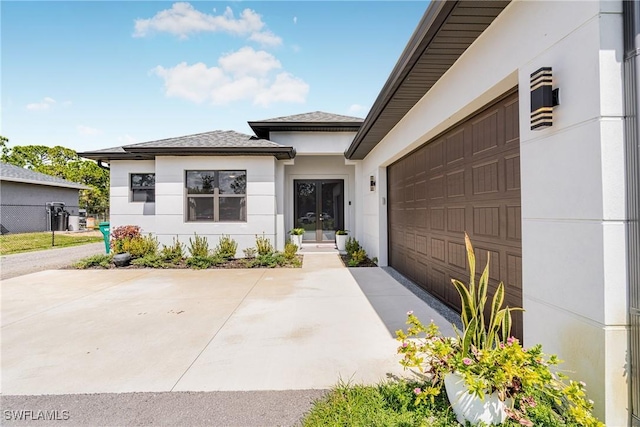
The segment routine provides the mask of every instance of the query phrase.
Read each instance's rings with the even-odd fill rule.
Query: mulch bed
[[[377,267],[378,265],[372,261],[372,260],[367,257],[365,261],[354,267],[350,266],[348,262],[349,261],[349,257],[345,254],[339,254],[340,258],[342,262],[345,267],[353,268],[364,267]]]
[[[299,254],[295,256],[300,262],[300,266],[290,265],[292,264],[287,265],[271,267],[256,265],[250,267],[246,265],[245,259],[235,259],[229,260],[222,264],[210,267],[207,269],[236,269],[259,268],[301,268],[303,260],[303,255]],[[124,267],[116,267],[112,262],[107,269],[155,269],[159,270],[166,269],[191,269],[196,270],[196,269],[189,267],[184,260],[177,264],[170,264],[165,267],[161,267],[155,268],[142,266],[131,264]],[[98,266],[85,268],[88,270],[90,269],[101,270],[106,269]],[[71,266],[62,268],[65,269],[70,269],[74,270],[78,268]]]

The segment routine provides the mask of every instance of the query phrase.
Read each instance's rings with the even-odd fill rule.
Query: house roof
[[[378,144],[449,69],[465,51],[491,24],[510,2],[510,0],[496,1],[469,1],[445,0],[431,2],[358,132],[344,155],[349,159],[363,159]]]
[[[85,189],[90,189],[87,186],[60,178],[53,176],[37,172],[10,164],[0,162],[0,180],[5,181],[25,183],[43,185],[76,189],[80,190]]]
[[[284,146],[268,140],[232,131],[217,131],[208,132],[122,146],[87,152],[79,153],[80,156],[96,160],[104,161],[122,159],[152,159],[157,155],[272,155],[279,159],[287,159],[295,157],[295,150],[291,147]]]
[[[268,138],[271,131],[293,131],[334,132],[357,132],[363,122],[362,118],[355,117],[336,114],[319,111],[312,112],[248,122],[249,125],[259,137]]]

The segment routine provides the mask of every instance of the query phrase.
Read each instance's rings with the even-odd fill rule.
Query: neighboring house
[[[244,248],[253,244],[253,234],[264,232],[282,248],[288,229],[300,225],[306,228],[305,241],[331,241],[334,229],[347,228],[381,264],[395,268],[452,307],[460,304],[449,279],[467,277],[463,232],[469,232],[483,264],[491,252],[492,284],[505,281],[510,306],[523,306],[527,311],[516,319],[515,330],[527,346],[537,343],[566,361],[565,367],[586,382],[598,416],[611,426],[640,425],[640,268],[638,116],[638,67],[640,8],[638,2],[604,1],[566,2],[498,1],[484,2],[432,1],[365,120],[313,113],[249,123],[258,138],[231,132],[215,132],[87,153],[82,156],[111,162],[111,220],[114,225],[137,224],[168,242],[178,233],[183,240],[194,232],[213,237],[230,233]],[[560,90],[559,105],[553,107],[549,85]],[[155,196],[155,203],[135,201]]]
[[[69,216],[77,218],[79,214],[79,191],[90,187],[45,174],[36,172],[10,164],[0,163],[0,226],[2,234],[46,231],[50,228],[47,210],[47,203],[65,203],[65,209]],[[77,221],[72,221],[72,224],[77,224]]]

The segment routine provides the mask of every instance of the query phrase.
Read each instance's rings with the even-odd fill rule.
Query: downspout
[[[105,170],[110,171],[110,167],[109,166],[105,166],[102,162],[102,160],[97,160],[97,165],[101,168]]]
[[[640,427],[640,228],[639,224],[640,214],[640,109],[639,105],[640,75],[640,1],[623,1],[624,63],[625,130],[626,190],[627,219],[626,236],[627,241],[629,318],[630,329],[629,333],[628,376],[630,390],[629,397],[630,426]]]

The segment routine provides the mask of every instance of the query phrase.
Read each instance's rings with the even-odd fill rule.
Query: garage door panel
[[[438,137],[389,167],[389,202],[390,252],[390,264],[447,304],[460,310],[459,296],[451,283],[452,278],[468,282],[467,259],[464,243],[464,231],[469,234],[476,249],[477,269],[482,270],[490,253],[490,292],[494,292],[499,281],[505,281],[507,305],[522,306],[521,227],[518,97],[515,93],[497,102]],[[514,315],[514,334],[522,337],[522,316]]]

